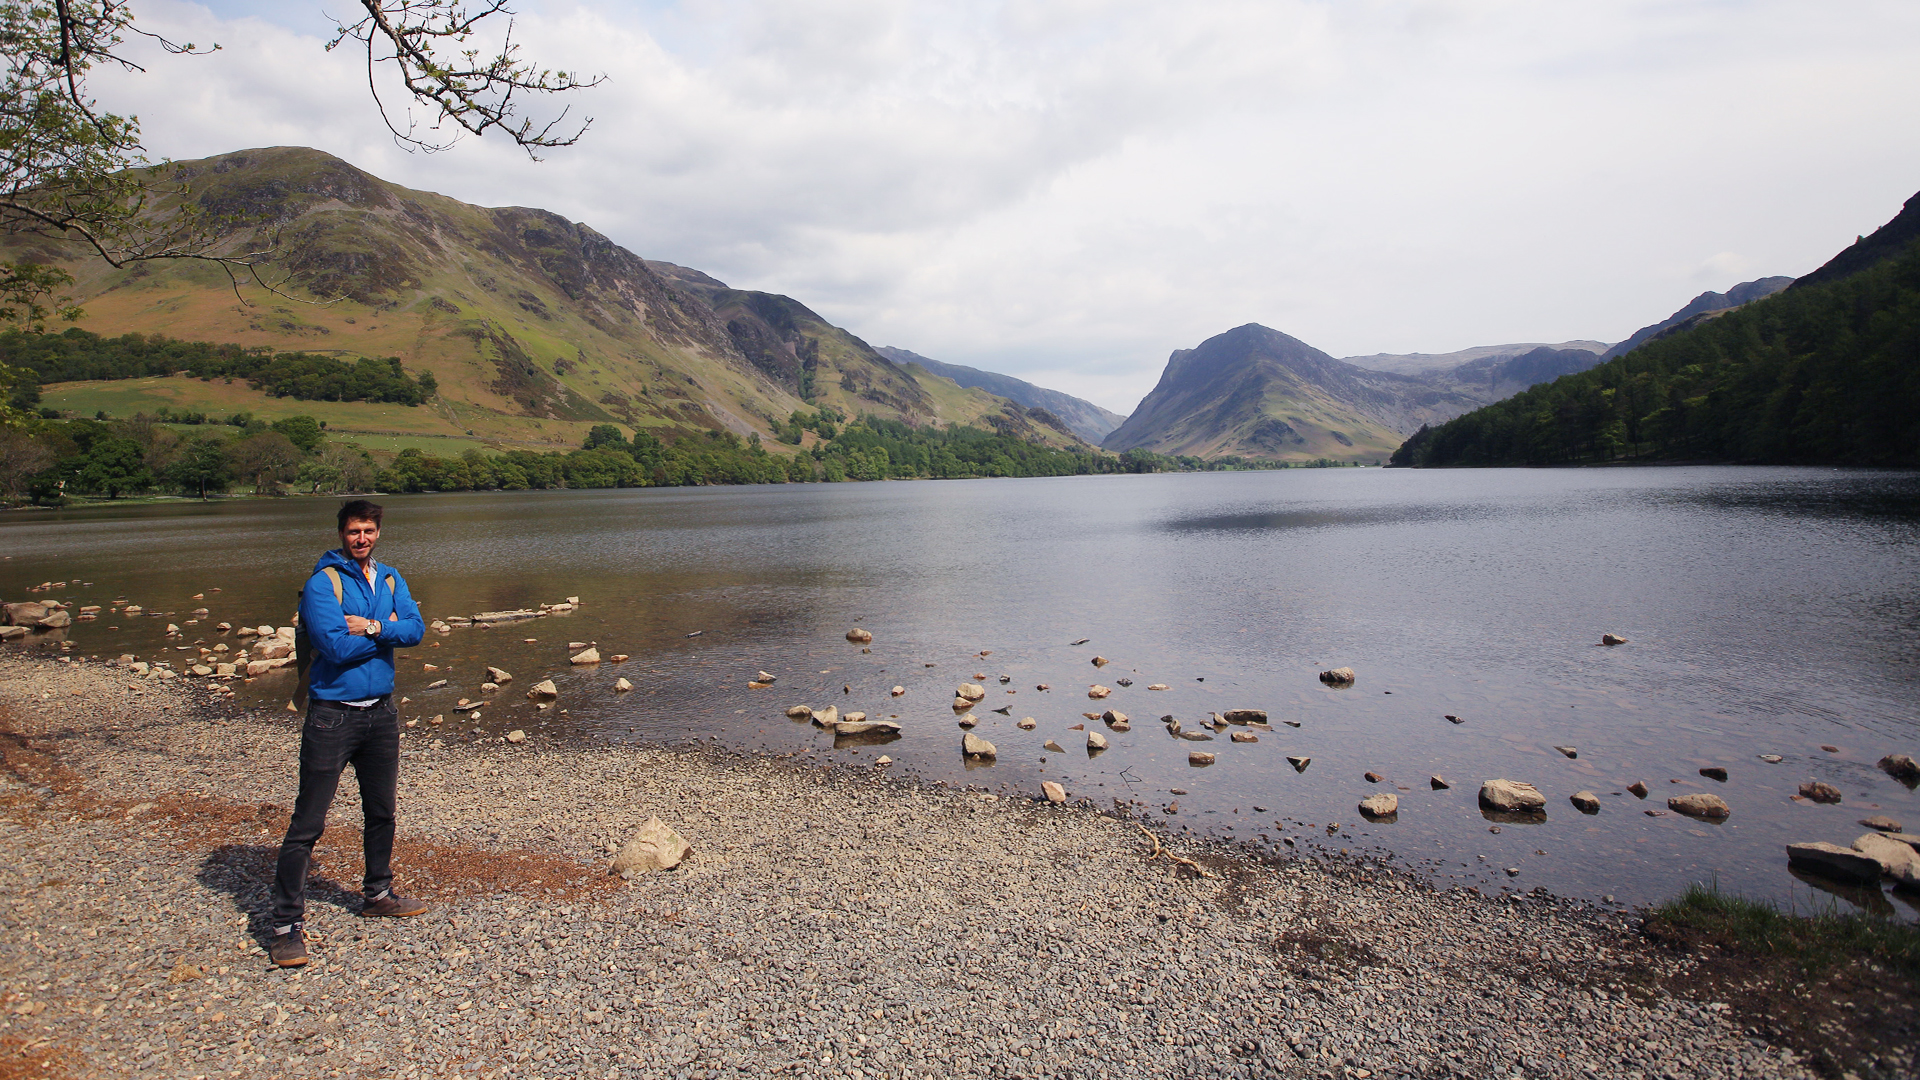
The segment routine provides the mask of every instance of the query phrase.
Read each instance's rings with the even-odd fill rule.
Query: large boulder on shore
[[[679,865],[691,850],[689,843],[657,817],[650,817],[614,857],[610,872],[624,878],[630,878],[636,874],[672,869]]]
[[[1881,864],[1869,855],[1823,841],[1786,845],[1791,867],[1840,881],[1876,884],[1881,876]]]
[[[1480,805],[1484,808],[1497,811],[1543,811],[1546,805],[1545,796],[1532,784],[1501,779],[1492,779],[1484,782],[1478,797]]]

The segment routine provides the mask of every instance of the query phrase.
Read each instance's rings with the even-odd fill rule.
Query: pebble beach
[[[0,659],[0,1014],[0,1077],[716,1078],[721,1077],[1792,1077],[1817,1075],[1799,1050],[1764,1038],[1694,970],[1695,959],[1648,944],[1634,914],[1536,893],[1493,897],[1368,864],[1179,841],[1071,791],[1068,804],[917,782],[874,767],[828,768],[707,748],[451,742],[409,732],[403,743],[396,887],[435,906],[411,920],[358,919],[358,797],[344,779],[310,886],[310,967],[274,970],[262,951],[270,865],[294,795],[298,717],[242,709],[183,680],[160,681],[96,659],[13,656]],[[613,850],[657,816],[692,846],[679,868],[622,879],[607,872]]]

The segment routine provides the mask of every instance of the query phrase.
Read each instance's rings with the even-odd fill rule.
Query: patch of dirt
[[[1686,958],[1687,970],[1665,980],[1664,990],[1698,1001],[1725,1003],[1748,1034],[1806,1053],[1810,1065],[1824,1076],[1905,1079],[1920,1075],[1920,987],[1913,979],[1864,959],[1839,962],[1809,975],[1796,959],[1750,953],[1725,936],[1676,925],[1652,915],[1641,928],[1648,947]]]

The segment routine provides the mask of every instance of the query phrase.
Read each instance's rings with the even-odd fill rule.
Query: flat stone
[[[1148,685],[1147,689],[1151,691],[1166,691],[1170,690],[1170,686],[1166,684],[1156,683]]]
[[[1246,709],[1230,709],[1222,714],[1223,719],[1232,724],[1268,723],[1268,715],[1264,710]]]
[[[1232,742],[1241,743],[1256,743],[1259,741],[1258,736],[1250,732],[1233,732],[1230,737]]]
[[[1693,817],[1717,820],[1726,819],[1730,814],[1730,809],[1726,802],[1718,795],[1703,792],[1686,794],[1669,798],[1667,805],[1670,810]]]
[[[657,817],[650,817],[615,856],[611,868],[612,873],[627,878],[643,873],[673,869],[679,865],[691,851],[690,843]]]
[[[901,723],[893,720],[850,720],[843,720],[836,726],[835,731],[837,735],[856,735],[880,732],[897,732],[901,730]],[[852,716],[865,714],[848,714]]]
[[[1842,881],[1872,884],[1878,882],[1882,871],[1881,864],[1871,856],[1826,842],[1787,844],[1790,865],[1801,870]]]
[[[1500,779],[1484,781],[1478,797],[1481,806],[1496,811],[1530,811],[1545,810],[1546,799],[1533,784]]]
[[[1774,754],[1761,754],[1758,758],[1766,763],[1773,764],[1780,764],[1784,760],[1782,755]]]
[[[1216,755],[1210,752],[1191,751],[1188,756],[1189,767],[1206,767],[1215,763]]]
[[[1902,831],[1902,822],[1883,815],[1875,815],[1862,819],[1858,822],[1861,826],[1873,829],[1880,832],[1897,833]]]

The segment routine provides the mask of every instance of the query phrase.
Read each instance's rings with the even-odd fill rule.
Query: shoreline
[[[1170,1076],[1813,1075],[1803,1049],[1754,1037],[1745,1004],[1703,959],[1650,944],[1637,918],[1539,894],[1496,898],[1325,857],[1279,859],[1157,832],[1087,806],[1002,797],[857,768],[809,765],[711,748],[615,745],[545,748],[403,740],[396,885],[436,904],[430,915],[397,925],[356,920],[358,799],[345,779],[319,850],[310,908],[316,962],[296,974],[271,969],[260,949],[267,875],[292,796],[298,719],[234,708],[188,688],[77,659],[0,659],[0,891],[15,900],[0,958],[0,1056],[56,1055],[45,1076],[180,1076],[563,1076]],[[681,868],[622,881],[606,873],[610,851],[654,815],[694,846]],[[1211,876],[1149,854],[1163,846]]]

